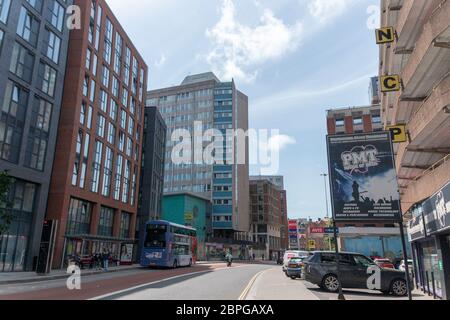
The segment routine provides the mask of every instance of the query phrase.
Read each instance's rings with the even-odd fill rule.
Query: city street
[[[285,276],[280,267],[272,264],[250,264],[236,263],[229,269],[223,263],[197,265],[191,268],[183,268],[175,270],[154,270],[138,268],[121,272],[81,277],[82,290],[67,290],[65,280],[56,280],[27,284],[6,285],[0,286],[0,300],[34,299],[39,300],[83,300],[88,299],[99,300],[244,300],[337,300],[337,295],[324,292],[317,287],[302,280],[293,280]],[[343,290],[347,300],[405,300],[408,298],[397,298],[366,290]],[[414,299],[423,300],[432,299],[419,293],[414,293]]]

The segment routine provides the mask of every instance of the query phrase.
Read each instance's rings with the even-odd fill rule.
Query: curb
[[[46,276],[39,276],[31,278],[18,279],[6,280],[0,280],[0,285],[18,284],[35,283],[56,280],[65,279],[71,276],[71,274],[58,274],[60,275]],[[81,276],[88,276],[105,274],[114,273],[131,270],[140,268],[137,266],[128,267],[119,269],[111,269],[107,272],[99,271],[88,271],[90,270],[85,271],[81,270]]]

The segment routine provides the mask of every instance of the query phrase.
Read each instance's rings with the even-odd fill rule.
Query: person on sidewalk
[[[105,249],[103,253],[103,257],[102,255],[103,261],[103,267],[106,272],[108,271],[109,263],[110,254],[108,250]]]

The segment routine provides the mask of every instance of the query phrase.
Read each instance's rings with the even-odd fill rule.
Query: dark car
[[[392,294],[396,296],[405,296],[408,292],[405,272],[392,269],[385,269],[376,265],[374,261],[361,254],[343,252],[339,254],[339,263],[341,283],[343,288],[366,289],[378,290],[386,294]],[[339,283],[337,275],[336,254],[333,252],[315,252],[311,258],[304,262],[304,277],[306,281],[317,285],[323,289],[332,292],[337,292],[339,288]],[[376,279],[377,272],[381,278]]]

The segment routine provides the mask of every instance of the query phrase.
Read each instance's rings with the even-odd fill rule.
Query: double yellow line
[[[253,277],[248,284],[244,290],[239,297],[238,300],[243,301],[241,300],[246,300],[248,294],[254,284],[259,276],[268,270],[262,270]]]

